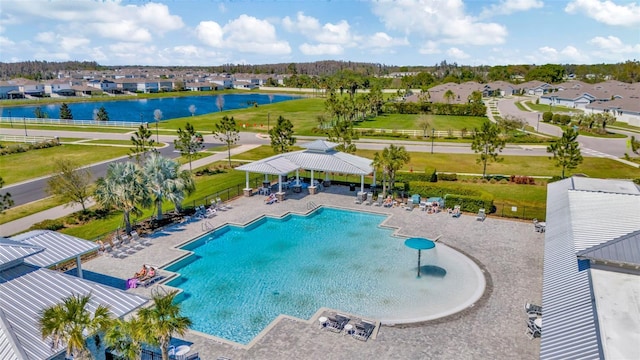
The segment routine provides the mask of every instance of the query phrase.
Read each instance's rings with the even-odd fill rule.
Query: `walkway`
[[[230,358],[234,360],[249,359],[344,359],[356,358],[377,359],[537,359],[539,354],[539,339],[530,340],[525,336],[526,318],[523,308],[525,301],[540,303],[542,290],[543,234],[537,233],[530,222],[511,221],[489,217],[483,222],[476,221],[474,214],[465,214],[458,220],[444,213],[429,215],[416,209],[410,212],[400,208],[386,208],[354,203],[355,194],[346,187],[333,185],[317,195],[291,194],[284,202],[266,206],[261,195],[232,201],[230,210],[218,212],[215,217],[169,228],[152,236],[153,245],[124,259],[101,257],[83,264],[85,269],[125,279],[137,271],[142,263],[164,266],[187,254],[176,247],[203,233],[203,227],[217,227],[227,223],[244,224],[264,214],[281,216],[289,212],[306,213],[309,203],[390,214],[384,225],[398,228],[397,235],[435,238],[441,234],[440,243],[454,247],[469,255],[479,263],[488,278],[487,291],[482,299],[463,312],[448,318],[411,326],[381,326],[376,338],[364,343],[351,338],[319,329],[316,314],[309,319],[279,318],[248,346],[234,343],[192,331],[183,338],[194,343],[191,350],[200,353],[202,359]],[[134,291],[149,295],[151,289],[141,288]],[[171,276],[169,272],[161,271],[164,276]]]

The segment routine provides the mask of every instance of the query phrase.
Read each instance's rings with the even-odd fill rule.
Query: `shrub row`
[[[46,141],[30,144],[22,143],[0,148],[0,156],[18,153],[23,153],[32,150],[48,148],[61,145],[57,140],[48,140]]]
[[[535,185],[535,180],[533,177],[527,176],[521,176],[511,175],[510,179],[509,181],[516,184],[520,184]]]

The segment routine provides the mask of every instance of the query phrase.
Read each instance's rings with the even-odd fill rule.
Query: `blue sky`
[[[640,3],[621,0],[379,0],[158,0],[0,0],[0,62],[36,60],[57,61],[95,61],[103,65],[175,65],[208,66],[228,63],[259,64],[336,60],[381,63],[389,65],[432,65],[443,60],[469,65],[537,64],[554,63],[593,64],[640,60]]]

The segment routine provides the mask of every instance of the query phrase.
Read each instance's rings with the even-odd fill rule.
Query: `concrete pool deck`
[[[218,339],[192,331],[182,338],[193,343],[191,352],[199,352],[202,359],[215,359],[219,357],[234,359],[275,359],[288,358],[311,359],[346,359],[355,357],[371,359],[489,359],[504,358],[533,359],[539,357],[539,339],[530,340],[525,334],[526,329],[524,307],[525,302],[540,303],[542,291],[543,234],[535,232],[532,223],[488,217],[484,222],[476,221],[475,214],[464,214],[458,219],[444,213],[430,215],[417,209],[410,211],[400,208],[389,208],[354,203],[355,193],[344,186],[332,186],[315,195],[288,193],[285,202],[269,205],[264,204],[262,196],[240,198],[229,203],[232,208],[226,211],[219,211],[215,217],[172,227],[157,233],[152,237],[152,245],[124,259],[119,259],[103,256],[82,264],[84,269],[124,279],[131,277],[144,263],[164,267],[189,253],[175,248],[206,232],[207,227],[218,227],[228,223],[244,225],[263,215],[283,216],[290,212],[307,213],[314,204],[369,211],[391,215],[382,225],[397,228],[396,233],[403,236],[435,238],[440,236],[439,241],[465,254],[478,263],[485,273],[487,284],[484,296],[472,306],[459,313],[440,319],[413,325],[383,326],[377,330],[376,338],[363,342],[321,329],[316,321],[318,314],[310,319],[297,319],[282,315],[247,346]],[[149,296],[155,286],[130,290]],[[168,276],[172,274],[161,271],[161,275]]]

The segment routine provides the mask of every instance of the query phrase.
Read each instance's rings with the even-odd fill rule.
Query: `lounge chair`
[[[356,196],[356,197],[354,201],[355,204],[362,204],[362,200],[361,196],[357,195]]]
[[[383,207],[389,207],[387,208],[393,207],[394,203],[394,202],[391,196],[389,196],[384,200]]]
[[[150,240],[147,238],[140,237],[137,231],[133,231],[129,234],[131,234],[132,241],[136,242],[144,246],[149,246],[152,244]]]
[[[476,220],[480,221],[484,221],[486,217],[486,213],[484,208],[480,208],[476,217]]]
[[[544,233],[546,229],[546,223],[544,222],[540,222],[536,219],[535,218],[533,219],[534,229],[535,231],[540,233]]]
[[[532,304],[527,302],[524,307],[525,311],[527,314],[541,316],[542,314],[542,306]]]
[[[206,218],[211,218],[215,216],[217,211],[214,207],[210,207],[206,210],[205,215]]]
[[[541,327],[538,326],[535,322],[536,318],[529,318],[527,321],[527,328],[525,332],[525,333],[531,340],[538,337],[541,337]]]
[[[371,193],[367,193],[367,196],[366,205],[372,205],[373,199],[373,194]]]
[[[338,314],[334,317],[327,317],[327,320],[325,324],[325,328],[333,332],[339,333],[343,330],[345,326],[350,320],[350,318],[340,314]]]
[[[218,197],[217,199],[216,197],[216,208],[220,210],[225,211],[231,208],[230,206],[226,204]]]
[[[367,341],[373,332],[376,326],[375,324],[374,324],[364,320],[360,322],[355,324],[355,329],[352,335],[354,338],[363,341]]]

